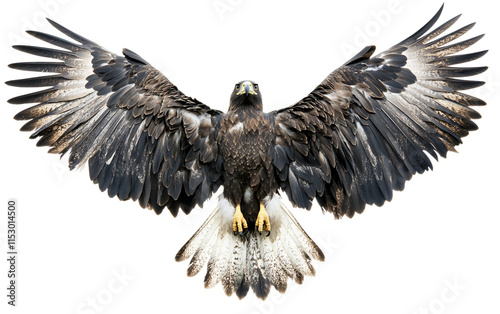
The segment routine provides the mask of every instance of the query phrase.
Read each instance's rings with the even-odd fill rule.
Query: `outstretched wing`
[[[458,55],[453,55],[477,42],[482,36],[456,43],[450,43],[471,29],[473,24],[436,39],[458,20],[458,16],[427,33],[438,19],[443,8],[421,29],[407,39],[373,58],[374,46],[367,47],[343,66],[333,72],[311,93],[295,105],[272,113],[275,122],[276,142],[271,156],[282,188],[292,202],[299,207],[310,208],[315,197],[322,209],[334,213],[336,217],[362,212],[367,204],[382,205],[386,200],[391,201],[394,190],[403,190],[405,182],[416,173],[421,173],[433,167],[426,153],[437,159],[438,155],[443,156],[461,142],[461,138],[477,128],[472,119],[480,118],[479,114],[469,107],[485,105],[483,101],[458,91],[482,86],[483,82],[455,79],[483,73],[487,67],[455,67],[451,66],[480,58],[487,51]]]
[[[9,85],[23,87],[49,87],[44,90],[13,98],[8,101],[13,104],[40,103],[17,114],[14,119],[31,120],[22,127],[22,131],[34,131],[30,138],[40,137],[37,146],[51,146],[50,153],[69,154],[69,163],[71,170],[88,162],[91,180],[111,197],[118,196],[119,200],[138,199],[141,206],[152,208],[159,214],[165,206],[176,216],[180,207],[187,214],[196,204],[201,205],[220,185],[220,171],[215,170],[219,160],[217,144],[215,140],[220,112],[211,109],[197,100],[186,96],[163,75],[138,55],[127,49],[123,49],[124,56],[119,56],[49,20],[54,27],[78,43],[40,32],[28,31],[30,35],[63,49],[58,49],[29,46],[13,46],[18,50],[31,54],[61,60],[57,62],[27,62],[11,64],[11,68],[22,70],[56,73],[52,75],[5,82]]]

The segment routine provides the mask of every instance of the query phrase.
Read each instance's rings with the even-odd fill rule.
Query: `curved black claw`
[[[233,231],[233,235],[236,236],[238,235],[238,232],[237,231]]]
[[[256,231],[258,231],[258,225],[256,225],[255,228]],[[262,235],[262,231],[259,231],[259,234]]]
[[[265,236],[268,237],[269,237],[271,232],[272,231],[268,231],[267,235]],[[262,231],[259,231],[259,234],[262,235]],[[255,229],[258,230],[258,226],[256,226]]]
[[[248,231],[247,227],[246,229],[243,230],[243,232],[239,232],[240,236],[243,238],[245,236]]]

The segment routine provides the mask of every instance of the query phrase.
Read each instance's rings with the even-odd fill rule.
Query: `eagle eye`
[[[258,84],[254,84],[254,89],[257,90],[258,90]]]
[[[237,91],[240,87],[240,85],[238,84],[236,84],[235,88]]]

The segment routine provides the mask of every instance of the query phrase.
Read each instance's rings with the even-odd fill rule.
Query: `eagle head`
[[[252,81],[246,80],[236,83],[231,95],[230,102],[229,110],[244,107],[252,107],[255,109],[261,110],[263,109],[261,93],[257,83]]]

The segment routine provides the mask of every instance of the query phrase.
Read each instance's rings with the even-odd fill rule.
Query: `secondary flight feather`
[[[324,260],[324,255],[281,201],[279,191],[283,191],[294,206],[310,209],[315,199],[324,211],[333,213],[337,218],[363,212],[367,204],[381,206],[414,175],[432,168],[431,156],[436,159],[462,143],[461,139],[477,128],[473,120],[481,117],[472,107],[485,105],[484,101],[460,91],[480,87],[484,83],[463,78],[483,73],[487,67],[462,67],[462,63],[480,59],[487,51],[457,54],[478,41],[483,36],[457,41],[474,26],[474,23],[444,34],[460,17],[456,17],[435,28],[442,11],[442,7],[430,21],[410,37],[374,56],[375,46],[367,47],[331,74],[307,96],[291,107],[265,113],[259,85],[252,81],[241,81],[235,85],[227,112],[212,109],[201,102],[184,94],[160,72],[137,54],[127,49],[118,55],[50,20],[50,24],[70,39],[34,31],[27,32],[54,47],[14,46],[19,51],[56,60],[47,62],[25,62],[10,64],[10,68],[53,74],[5,82],[16,87],[45,87],[39,91],[9,99],[12,104],[37,103],[14,116],[18,120],[29,120],[20,130],[32,132],[31,138],[39,138],[37,146],[50,146],[49,152],[69,156],[70,170],[88,163],[91,180],[110,196],[123,200],[131,199],[159,214],[166,208],[176,217],[180,209],[188,215],[195,206],[200,206],[223,186],[216,210],[176,255],[177,262],[191,258],[187,275],[194,276],[207,264],[205,287],[211,287],[221,282],[225,293],[243,298],[251,288],[258,297],[265,300],[272,286],[280,292],[286,291],[288,277],[301,284],[304,278],[315,274],[310,259]]]

